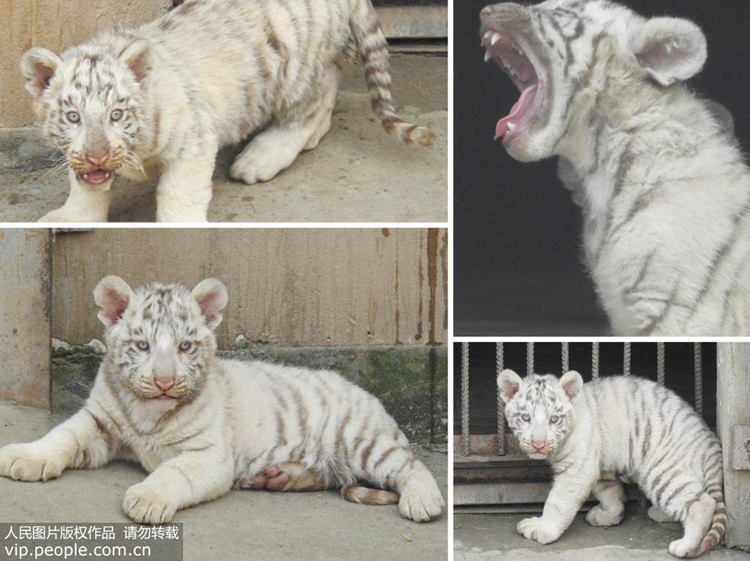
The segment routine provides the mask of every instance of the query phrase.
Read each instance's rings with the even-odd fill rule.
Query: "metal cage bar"
[[[599,343],[592,343],[592,379],[597,379],[599,376]]]
[[[657,383],[662,386],[666,385],[665,384],[665,345],[662,341],[661,343],[657,343]]]
[[[629,342],[625,342],[623,350],[623,375],[630,375],[631,371],[631,345]]]
[[[694,343],[694,365],[695,387],[694,391],[695,393],[695,409],[702,418],[703,415],[703,383],[702,360],[702,350],[701,343]]]
[[[505,428],[504,405],[500,392],[500,388],[497,386],[497,455],[505,455],[506,451],[505,440]],[[504,369],[504,354],[503,343],[496,343],[496,374],[499,375]]]
[[[534,373],[534,342],[530,343],[527,343],[527,348],[526,346],[527,353],[526,360],[527,358],[526,371],[527,376]]]
[[[461,361],[462,366],[461,373],[461,415],[462,444],[461,451],[463,456],[468,456],[470,452],[469,408],[469,343],[462,343],[461,352]]]

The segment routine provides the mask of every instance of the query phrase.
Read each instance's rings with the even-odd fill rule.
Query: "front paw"
[[[39,451],[31,444],[11,444],[0,449],[0,475],[19,481],[45,481],[58,477],[66,467],[64,462],[57,458],[52,457]]]
[[[161,524],[170,522],[173,518],[176,511],[176,507],[166,494],[150,485],[144,483],[140,483],[129,488],[125,494],[123,504],[123,508],[127,516],[138,523],[149,524]]]
[[[548,544],[554,542],[560,537],[561,533],[548,526],[541,517],[534,517],[521,520],[517,526],[517,531],[526,538],[534,540],[541,544]]]
[[[399,502],[399,511],[403,517],[419,522],[428,522],[438,517],[443,511],[445,504],[441,494],[413,494],[408,496],[402,496]]]
[[[445,504],[443,497],[434,480],[429,475],[429,479],[418,483],[413,483],[404,488],[399,501],[399,510],[401,515],[406,518],[419,522],[426,522],[437,518],[443,511]]]

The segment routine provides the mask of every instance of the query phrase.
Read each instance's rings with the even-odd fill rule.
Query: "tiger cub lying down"
[[[724,532],[727,519],[722,489],[723,473],[721,446],[719,440],[694,410],[673,392],[649,380],[627,376],[603,378],[584,384],[579,372],[571,371],[561,377],[530,375],[522,379],[513,370],[503,370],[497,381],[509,426],[518,440],[520,448],[532,458],[550,461],[555,480],[540,517],[527,518],[518,522],[517,531],[525,537],[546,544],[556,541],[570,525],[579,509],[592,493],[600,503],[588,512],[586,519],[592,526],[612,526],[622,522],[625,506],[623,483],[636,483],[653,504],[648,515],[657,521],[677,520],[684,526],[684,537],[670,543],[669,552],[678,557],[697,557],[719,542]]]
[[[216,340],[213,331],[220,322],[228,298],[224,285],[216,279],[203,280],[191,291],[180,285],[149,284],[133,290],[119,277],[104,277],[93,294],[100,309],[98,316],[105,325],[107,350],[89,398],[82,410],[39,440],[23,444],[11,444],[0,449],[0,475],[23,481],[45,481],[59,476],[67,468],[99,468],[116,458],[138,461],[151,475],[126,491],[123,504],[124,512],[137,523],[157,524],[172,521],[175,511],[225,495],[231,488],[300,491],[340,487],[343,498],[363,504],[399,504],[400,515],[421,523],[439,516],[445,504],[434,477],[412,453],[406,437],[376,398],[333,372],[302,369],[259,362],[242,362],[215,358]],[[358,482],[366,482],[378,488],[367,488]]]
[[[70,194],[64,206],[45,215],[40,221],[90,222],[107,221],[113,180],[120,174],[136,181],[161,176],[157,190],[157,220],[175,222],[206,221],[218,148],[239,142],[251,134],[255,135],[230,169],[231,177],[249,184],[269,180],[293,163],[300,151],[314,149],[329,129],[338,85],[340,60],[362,59],[373,111],[385,130],[404,142],[429,146],[435,139],[433,132],[403,121],[395,112],[391,98],[391,77],[386,41],[370,0],[307,0],[303,2],[280,2],[276,0],[192,0],[139,29],[109,31],[58,55],[41,47],[26,52],[20,64],[46,136],[65,153],[69,167]]]

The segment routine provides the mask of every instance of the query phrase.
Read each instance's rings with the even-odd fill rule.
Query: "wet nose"
[[[98,167],[102,166],[107,162],[109,158],[109,154],[105,152],[105,153],[86,154],[86,160],[92,164]]]
[[[175,381],[174,379],[159,380],[157,379],[156,378],[155,383],[162,391],[166,391],[171,388],[174,385]]]
[[[544,448],[546,444],[544,441],[534,441],[533,440],[532,445],[534,449],[539,451],[543,449],[545,449]]]

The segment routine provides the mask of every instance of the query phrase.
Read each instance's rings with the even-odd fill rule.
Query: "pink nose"
[[[109,157],[109,153],[98,153],[96,154],[86,154],[86,160],[95,166],[100,167],[104,165],[108,161]]]
[[[154,381],[155,383],[161,390],[166,391],[172,387],[175,382],[172,378],[167,380],[156,380]]]
[[[533,441],[532,444],[533,448],[538,451],[539,451],[545,448],[546,442],[542,441]]]

